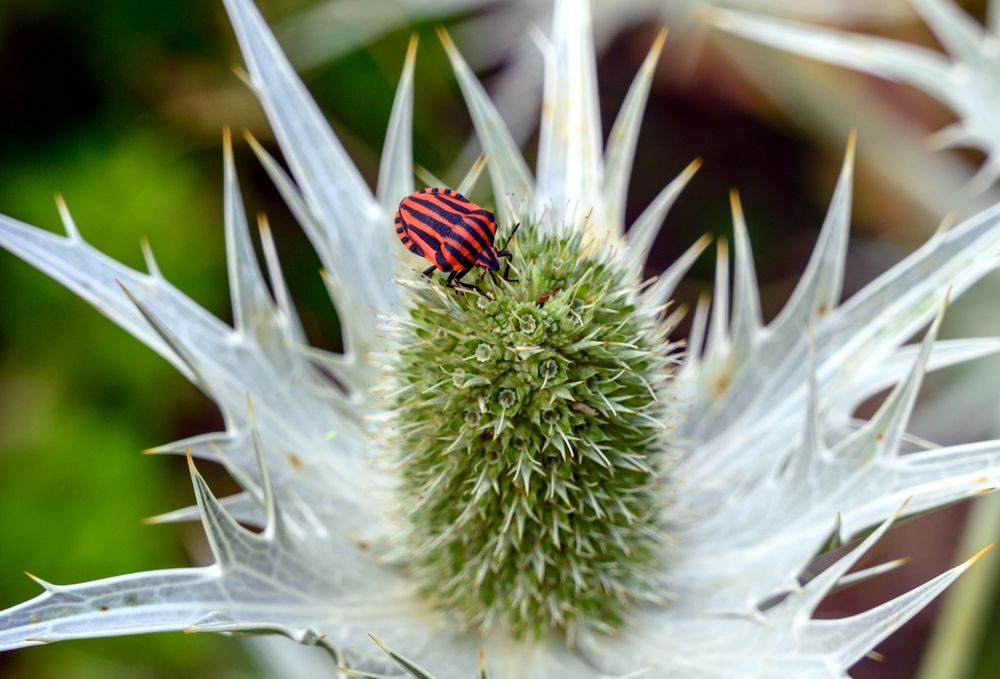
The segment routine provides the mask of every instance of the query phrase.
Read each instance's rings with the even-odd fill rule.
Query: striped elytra
[[[396,233],[400,240],[410,251],[427,259],[438,271],[450,273],[467,271],[477,266],[496,272],[500,268],[499,255],[493,244],[496,228],[494,215],[451,189],[434,187],[422,189],[401,200],[395,219]]]

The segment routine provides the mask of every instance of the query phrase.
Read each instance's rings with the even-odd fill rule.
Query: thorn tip
[[[997,543],[995,542],[988,545],[982,549],[966,561],[964,565],[970,566],[984,556],[989,552],[995,547]]]

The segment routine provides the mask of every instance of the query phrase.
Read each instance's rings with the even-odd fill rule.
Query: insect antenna
[[[505,251],[510,242],[513,238],[517,231],[520,225],[520,222],[515,225],[515,226],[511,232],[508,236],[504,244],[500,249],[501,251]]]

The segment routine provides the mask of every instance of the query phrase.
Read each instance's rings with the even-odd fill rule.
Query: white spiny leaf
[[[224,160],[224,213],[226,244],[226,257],[235,326],[238,332],[255,335],[268,332],[267,326],[272,326],[275,321],[274,306],[259,266],[251,239],[233,160],[230,131],[226,129],[223,142]]]
[[[866,356],[874,364],[930,320],[937,311],[943,290],[956,298],[974,282],[997,266],[997,257],[1000,253],[1000,236],[996,227],[1000,222],[1000,205],[980,213],[943,233],[937,234],[912,255],[892,268],[843,304],[835,311],[836,321],[830,320],[831,335],[849,339],[849,345],[838,348],[837,354],[856,351],[861,342],[867,346]]]
[[[0,620],[0,648],[7,650],[73,638],[87,638],[156,631],[179,630],[228,602],[221,571],[216,567],[148,572],[96,581],[82,585],[60,586],[14,608],[8,609]]]
[[[868,581],[892,571],[910,562],[910,558],[900,558],[871,567],[854,571],[847,574],[838,579],[834,589],[838,590],[850,587],[856,584]]]
[[[480,154],[456,189],[457,192],[464,195],[470,193],[474,187],[486,165],[486,154]]]
[[[773,334],[781,340],[782,344],[776,348],[778,352],[785,350],[794,339],[791,335],[816,316],[822,317],[829,313],[840,301],[849,236],[852,205],[852,188],[856,138],[853,133],[849,139],[840,174],[816,244],[805,271],[788,302],[769,327]]]
[[[189,379],[195,379],[190,369],[146,322],[135,307],[122,292],[116,281],[128,281],[132,287],[164,285],[152,277],[133,271],[100,253],[82,240],[74,237],[63,237],[31,227],[8,217],[0,215],[0,239],[5,247],[66,286],[162,356]],[[189,305],[185,311],[189,323],[217,323],[213,330],[220,331],[225,327],[185,298],[178,298],[180,305]]]
[[[708,248],[712,239],[706,235],[698,240],[661,274],[645,295],[643,300],[645,304],[655,309],[659,309],[668,302],[680,281],[704,250]],[[696,354],[701,353],[692,351]]]
[[[338,366],[331,369],[335,376],[355,389],[354,396],[364,395],[374,377],[370,368],[364,365],[359,356],[371,348],[374,332],[374,323],[365,300],[351,294],[345,286],[340,286],[338,276],[338,285],[329,288],[332,300],[344,322],[344,340],[346,355]],[[287,204],[290,210],[311,240],[322,237],[323,227],[292,181],[278,163],[248,132],[245,137],[267,173]],[[326,276],[336,275],[337,269],[329,268],[335,261],[323,259],[322,250],[318,250],[325,267]]]
[[[269,550],[269,538],[256,534],[241,526],[225,510],[208,488],[207,484],[194,465],[193,458],[188,456],[189,467],[203,526],[216,563],[224,572],[240,566],[246,555],[257,554],[266,554]]]
[[[799,593],[789,597],[779,608],[778,615],[790,615],[794,625],[805,625],[825,598],[859,561],[885,534],[889,528],[905,509],[905,503],[856,547],[806,584]]]
[[[668,30],[664,27],[660,31],[632,83],[608,137],[605,156],[603,183],[603,200],[605,207],[608,230],[619,235],[624,234],[627,191],[642,120],[654,74]]]
[[[660,611],[643,613],[632,628],[612,641],[597,637],[584,639],[584,648],[588,655],[600,657],[610,672],[623,673],[640,669],[644,663],[651,663],[661,673],[652,676],[693,676],[717,679],[732,677],[732,668],[739,667],[739,676],[766,679],[781,677],[827,677],[842,679],[848,675],[842,668],[848,668],[880,641],[904,624],[957,577],[980,555],[887,603],[863,613],[840,619],[813,619],[808,615],[825,594],[872,545],[891,523],[891,517],[870,537],[804,587],[791,594],[775,607],[756,616],[726,617],[695,613],[683,624]],[[700,655],[698,639],[713,638],[713,650]]]
[[[302,83],[282,53],[259,13],[249,0],[225,0],[225,4],[245,58],[250,76],[307,204],[319,218],[323,228],[320,241],[313,243],[342,273],[343,284],[356,289],[356,296],[377,308],[392,308],[397,301],[398,289],[385,282],[392,278],[394,262],[391,258],[370,259],[365,254],[374,251],[387,251],[392,244],[392,231],[384,227],[384,213]]]
[[[814,620],[801,632],[802,646],[822,649],[836,666],[848,667],[860,660],[866,653],[908,621],[941,593],[979,558],[984,554],[986,549],[967,561],[908,592],[882,605],[848,618],[840,620]]]
[[[401,199],[414,192],[413,178],[410,169],[413,165],[412,144],[413,84],[413,75],[418,41],[415,34],[411,39],[407,51],[402,74],[397,89],[386,136],[380,168],[376,194],[385,214],[394,214]]]
[[[936,135],[935,144],[970,146],[985,151],[987,159],[969,185],[971,192],[982,193],[1000,178],[1000,129],[995,114],[996,102],[1000,93],[998,38],[993,25],[995,14],[989,14],[991,30],[987,31],[968,15],[952,0],[910,0],[912,4],[947,51],[949,56],[912,44],[865,35],[793,23],[773,18],[718,10],[706,13],[710,22],[727,31],[779,48],[917,87],[952,108],[961,121],[949,129]]]
[[[734,190],[730,195],[731,208],[733,217],[734,245],[734,305],[732,323],[733,341],[738,350],[750,348],[762,326],[758,286],[747,227],[738,195]]]
[[[284,329],[290,342],[301,344],[306,343],[306,337],[283,276],[275,245],[271,231],[265,216],[261,213],[258,217],[258,227],[269,278],[277,306],[280,311],[280,315],[276,320]]]
[[[730,319],[729,303],[730,293],[729,260],[729,251],[728,242],[723,238],[716,240],[716,258],[715,277],[712,301],[712,309],[705,349],[705,362],[721,362],[728,358],[730,343],[729,327]]]
[[[631,255],[641,267],[646,261],[654,241],[668,212],[687,184],[701,166],[701,159],[696,159],[687,166],[677,177],[661,190],[657,196],[636,220],[626,235],[627,242]]]
[[[523,211],[529,206],[528,199],[534,182],[519,149],[496,109],[458,51],[448,34],[441,29],[439,36],[451,62],[478,135],[487,156],[487,161],[494,190],[495,210],[503,223],[515,223],[521,220]]]
[[[810,26],[771,17],[760,17],[739,12],[714,10],[705,14],[712,24],[723,30],[776,47],[840,65],[904,81],[926,90],[933,96],[943,98],[948,96],[949,64],[945,58],[929,49],[907,45],[887,39],[845,33],[837,30]]]
[[[943,305],[937,317],[921,343],[919,351],[907,376],[899,382],[871,420],[854,435],[843,440],[833,451],[834,456],[844,459],[849,455],[862,455],[861,463],[866,464],[873,456],[893,457],[897,454],[917,396],[935,340],[943,318],[944,310]]]
[[[257,498],[246,490],[217,500],[224,510],[241,524],[262,528],[266,525],[266,519]],[[159,524],[195,521],[200,521],[201,517],[200,508],[197,504],[160,514],[145,519],[143,523],[152,524]]]
[[[606,223],[601,189],[603,182],[601,143],[602,134],[596,86],[596,74],[590,13],[590,3],[577,0],[555,0],[552,26],[551,41],[545,52],[545,78],[535,192],[536,210],[540,212],[549,211],[572,223],[593,212],[590,222],[598,238],[609,239],[623,235],[623,224],[615,226]]]
[[[855,374],[852,384],[844,386],[844,391],[851,395],[843,401],[843,414],[846,418],[862,401],[897,383],[910,371],[920,347],[915,345],[908,345],[898,349],[870,369]],[[989,356],[1000,352],[1000,339],[990,338],[976,339],[940,340],[935,343],[928,365],[928,372]]]
[[[980,58],[984,31],[982,27],[951,0],[910,0],[911,5],[920,13],[937,38],[948,51],[962,61],[974,63]]]
[[[155,278],[160,279],[164,278],[157,263],[149,241],[144,237],[140,239],[140,246],[142,251],[143,259],[147,269],[147,273]]]

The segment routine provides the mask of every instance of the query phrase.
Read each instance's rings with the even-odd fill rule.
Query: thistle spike
[[[791,598],[788,605],[799,625],[805,624],[822,601],[851,569],[884,535],[906,508],[907,502],[903,502],[895,512],[858,545],[804,586],[801,593]]]
[[[807,643],[827,643],[831,637],[836,637],[834,660],[842,667],[850,667],[876,645],[895,631],[925,607],[971,566],[993,548],[991,544],[966,561],[927,582],[884,604],[846,619],[836,621],[815,630]]]
[[[868,464],[873,457],[888,458],[896,456],[918,393],[948,303],[946,299],[940,308],[937,316],[922,341],[918,355],[907,377],[896,386],[873,418],[857,433],[841,442],[834,451],[835,455],[841,456],[851,450],[857,464]],[[870,437],[871,442],[860,446],[856,443],[861,439]]]
[[[428,187],[435,187],[448,186],[448,183],[438,177],[424,166],[418,164],[414,166],[414,175]]]
[[[807,332],[808,358],[807,393],[807,403],[803,428],[802,442],[793,448],[785,473],[789,483],[806,487],[810,470],[820,460],[825,448],[823,443],[819,408],[820,400],[816,361],[815,342],[810,328]]]
[[[149,448],[142,451],[143,455],[174,454],[185,455],[187,451],[191,450],[194,457],[220,463],[222,455],[220,451],[224,448],[233,446],[234,440],[229,432],[215,432],[196,435],[191,437]]]
[[[299,344],[305,344],[307,340],[283,275],[272,232],[265,214],[262,212],[258,214],[258,226],[266,267],[276,303],[281,314],[288,339]]]
[[[260,503],[265,515],[265,524],[263,536],[267,539],[281,541],[286,540],[286,530],[277,505],[266,461],[250,394],[246,395],[251,435],[260,480],[259,483],[261,491]]]
[[[203,526],[208,541],[218,566],[224,571],[240,565],[240,559],[237,553],[241,543],[249,543],[260,542],[264,539],[239,525],[236,521],[220,503],[209,488],[206,482],[196,467],[192,456],[187,454],[188,465]]]
[[[689,361],[699,362],[703,354],[708,322],[709,311],[711,304],[711,296],[706,293],[699,295],[688,340],[688,348],[685,358],[685,367]]]
[[[428,671],[421,667],[411,660],[395,652],[387,646],[372,634],[369,634],[370,639],[400,667],[413,679],[435,679]]]
[[[680,281],[701,254],[712,243],[712,237],[707,234],[700,238],[658,277],[656,281],[644,295],[644,302],[650,307],[660,307],[668,302]]]
[[[558,214],[565,214],[565,224],[575,225],[593,208],[596,218],[589,223],[600,239],[621,237],[624,225],[620,222],[613,224],[606,223],[601,186],[603,182],[602,133],[596,86],[596,67],[593,52],[592,24],[590,3],[573,0],[555,0],[552,19],[551,47],[544,52],[545,63],[542,112],[539,133],[535,194],[536,209],[550,207]]]
[[[225,497],[219,498],[219,502],[232,517],[242,524],[263,528],[266,526],[266,519],[261,510],[260,498],[246,490]],[[196,521],[201,521],[201,513],[199,508],[196,504],[141,519],[144,525],[155,525]]]
[[[181,362],[185,367],[192,381],[206,392],[210,393],[210,385],[202,379],[199,373],[197,360],[169,329],[164,325],[158,319],[144,303],[140,302],[121,280],[116,281],[121,289],[159,337]]]
[[[733,220],[734,238],[734,303],[732,326],[735,345],[749,350],[762,326],[759,293],[748,231],[738,193],[735,189],[730,192],[730,202]]]
[[[640,67],[630,87],[609,135],[606,147],[602,190],[608,222],[620,231],[624,229],[627,189],[630,177],[641,124],[654,74],[669,30],[664,25],[659,31],[648,53]]]
[[[842,576],[837,582],[833,591],[838,591],[883,575],[907,564],[911,561],[911,557],[902,557],[871,567],[855,571]]]
[[[84,242],[82,237],[69,210],[62,194],[56,193],[54,197],[60,217],[62,223],[67,236],[71,240],[80,242]]]
[[[45,580],[25,570],[24,574],[30,579],[43,588],[47,593],[56,593],[60,591],[60,587]]]
[[[481,153],[473,163],[467,173],[458,186],[456,190],[459,194],[467,195],[474,187],[487,163],[487,157],[485,153]]]
[[[259,327],[273,316],[273,305],[257,261],[250,235],[233,159],[231,133],[228,127],[223,132],[225,228],[227,259],[230,288],[235,325],[238,332],[253,334]]]
[[[414,33],[410,38],[402,71],[397,88],[391,112],[383,149],[377,184],[376,195],[385,213],[392,214],[402,198],[413,193],[414,187],[409,168],[413,165],[412,142],[413,91],[414,68],[419,40],[418,34]]]
[[[438,36],[448,56],[471,114],[476,131],[486,153],[501,223],[515,223],[521,220],[521,215],[511,209],[526,204],[534,182],[517,144],[497,110],[464,60],[445,29],[438,27]]]
[[[147,271],[153,277],[164,281],[165,279],[160,270],[148,239],[144,235],[140,240],[140,246]]]
[[[712,310],[706,346],[706,356],[711,358],[723,356],[728,349],[730,341],[729,332],[729,296],[730,292],[729,267],[729,251],[728,242],[724,237],[717,240],[717,250],[715,280]]]
[[[666,186],[659,193],[633,224],[626,235],[630,255],[637,263],[641,267],[646,261],[655,239],[671,207],[701,166],[703,161],[697,157],[672,181]]]
[[[841,292],[850,226],[852,187],[856,140],[856,134],[853,130],[849,135],[843,164],[826,217],[812,255],[804,273],[789,300],[770,326],[773,335],[782,337],[785,351],[794,343],[800,341],[801,329],[811,317],[816,316],[821,321],[837,306]]]

